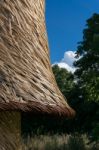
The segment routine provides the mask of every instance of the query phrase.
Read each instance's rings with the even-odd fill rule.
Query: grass
[[[15,139],[15,136],[8,134],[6,134],[1,131],[0,132],[0,150],[99,150],[99,143],[93,142],[95,143],[90,143],[90,142],[87,136],[85,135],[77,135],[79,134],[73,135],[64,135],[66,134],[61,135],[57,134],[53,135],[36,135],[30,138],[29,136],[27,139],[21,139],[20,138],[20,142],[17,142],[18,140]]]
[[[29,138],[26,140],[24,140],[21,144],[22,150],[99,150],[99,145],[95,143],[90,143],[90,142],[87,136],[85,135],[81,135],[81,136],[77,134],[78,135],[64,135],[66,134],[61,135],[55,134],[57,135],[43,135],[35,136],[31,138]]]

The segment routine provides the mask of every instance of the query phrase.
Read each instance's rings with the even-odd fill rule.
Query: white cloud
[[[68,70],[68,71],[73,73],[76,69],[73,65],[73,62],[76,60],[75,55],[76,55],[74,51],[66,51],[63,58],[60,62],[56,63],[53,64],[59,64],[57,65],[61,68],[64,68]]]
[[[62,62],[60,62],[59,64],[58,62],[58,66],[61,68],[64,68],[68,70],[68,71],[73,73],[75,70],[75,68],[70,66],[66,63]]]
[[[70,66],[73,66],[73,62],[75,61],[75,56],[76,56],[75,52],[71,51],[66,51],[64,55],[64,59],[63,57],[62,62],[66,63]]]

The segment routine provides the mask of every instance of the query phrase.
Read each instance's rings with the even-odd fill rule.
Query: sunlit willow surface
[[[0,110],[19,110],[27,112],[27,111],[31,111],[35,113],[48,114],[56,115],[61,116],[66,116],[70,117],[74,115],[74,111],[69,106],[61,93],[58,88],[52,71],[50,62],[49,57],[49,52],[47,36],[45,22],[45,0],[0,0]]]

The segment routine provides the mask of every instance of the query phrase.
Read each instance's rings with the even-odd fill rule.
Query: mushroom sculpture
[[[0,111],[16,111],[29,112],[52,115],[72,117],[75,113],[74,110],[69,106],[58,88],[52,71],[49,56],[49,52],[47,36],[46,30],[45,19],[45,0],[0,0]]]
[[[57,86],[52,70],[49,57],[49,52],[47,36],[46,30],[45,19],[45,0],[0,0],[0,149],[2,147],[8,150],[8,146],[6,142],[8,140],[12,146],[12,138],[14,142],[17,136],[19,140],[21,129],[21,112],[44,115],[52,116],[65,117],[70,117],[74,116],[75,112],[67,103]],[[12,136],[12,132],[14,136]]]

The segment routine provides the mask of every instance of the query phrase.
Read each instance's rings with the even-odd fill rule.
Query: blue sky
[[[83,29],[85,28],[86,20],[91,17],[93,13],[99,13],[99,0],[46,0],[46,23],[48,35],[50,51],[51,63],[58,62],[60,62],[63,57],[64,57],[64,53],[69,50],[75,51],[77,47],[77,42],[81,41],[82,39],[83,34],[82,33]]]

